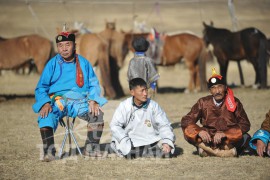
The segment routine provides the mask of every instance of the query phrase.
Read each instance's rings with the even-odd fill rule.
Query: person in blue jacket
[[[88,60],[76,53],[75,48],[75,35],[67,32],[62,32],[56,36],[56,41],[58,54],[48,61],[42,73],[35,90],[35,102],[32,107],[34,112],[39,114],[38,119],[38,123],[43,143],[44,156],[43,161],[49,161],[53,160],[55,155],[54,138],[54,133],[57,128],[59,120],[63,118],[64,116],[75,117],[88,121],[88,129],[87,138],[84,151],[85,155],[97,155],[101,152],[94,151],[99,143],[103,128],[104,125],[103,118],[98,118],[100,122],[93,122],[93,116],[97,116],[101,113],[99,108],[104,105],[107,101],[106,99],[100,96],[100,89],[99,82],[91,65]]]
[[[267,156],[267,155],[270,156],[270,109],[269,111],[266,115],[266,117],[261,126],[261,127],[262,128],[255,132],[252,138],[249,143],[250,147],[254,149],[260,157]]]

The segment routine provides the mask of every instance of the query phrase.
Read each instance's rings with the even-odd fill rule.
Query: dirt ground
[[[188,71],[183,63],[172,67],[158,67],[161,76],[159,83],[161,92],[156,95],[154,100],[158,102],[165,111],[171,122],[176,136],[176,157],[169,159],[141,158],[133,160],[127,160],[115,157],[110,157],[97,159],[85,158],[75,155],[48,163],[41,162],[41,139],[36,120],[38,115],[33,113],[31,105],[35,102],[33,93],[39,78],[38,74],[22,75],[17,75],[9,71],[4,72],[0,79],[0,179],[140,179],[250,179],[270,179],[270,158],[260,158],[256,156],[243,156],[236,158],[216,158],[210,157],[202,158],[194,154],[195,148],[184,140],[182,131],[178,125],[181,119],[190,109],[197,99],[208,94],[207,92],[185,94],[183,92],[188,83]],[[76,20],[85,22],[87,26],[95,31],[103,30],[104,26],[104,19],[117,19],[117,29],[122,28],[128,30],[133,27],[131,21],[133,14],[138,14],[138,20],[147,19],[148,24],[158,26],[161,31],[189,30],[201,34],[201,20],[208,21],[212,20],[219,26],[230,28],[231,24],[226,2],[201,0],[188,2],[184,1],[160,1],[160,16],[155,16],[154,1],[116,1],[125,3],[112,5],[110,1],[92,1],[86,2],[82,1],[62,3],[37,3],[32,1],[31,6],[36,13],[38,20],[33,18],[26,4],[22,1],[16,4],[13,0],[8,1],[0,1],[0,36],[7,37],[12,37],[36,32],[53,40],[55,33],[55,28],[60,26],[65,21],[72,22]],[[270,109],[270,90],[252,90],[251,86],[255,79],[255,74],[251,65],[243,60],[242,64],[246,87],[241,87],[238,73],[235,62],[230,63],[228,75],[228,84],[235,85],[234,93],[241,101],[251,122],[251,128],[249,132],[251,136],[260,126],[265,117],[265,113]],[[259,28],[269,36],[270,32],[269,24],[270,16],[269,12],[270,2],[265,0],[254,1],[250,0],[235,1],[240,28],[254,26]],[[127,67],[129,56],[120,72],[121,81],[127,97],[116,100],[111,100],[103,107],[105,114],[105,128],[101,142],[105,148],[110,141],[110,135],[109,124],[115,109],[122,100],[128,97],[128,88],[126,79]],[[75,124],[75,135],[80,146],[83,147],[86,136],[86,123],[78,118]],[[56,148],[59,150],[65,129],[59,126],[55,134]],[[218,67],[216,61],[207,64],[207,77],[211,74],[210,67]],[[270,85],[270,67],[268,67],[268,85]],[[69,13],[74,6],[74,11]],[[87,7],[91,10],[87,13]],[[120,8],[122,13],[118,12]]]

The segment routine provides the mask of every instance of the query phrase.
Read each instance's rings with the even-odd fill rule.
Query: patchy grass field
[[[98,159],[84,158],[76,155],[47,163],[41,162],[41,138],[36,120],[38,116],[33,113],[31,106],[34,102],[33,92],[40,76],[34,74],[27,76],[15,75],[11,72],[4,72],[0,79],[0,179],[144,179],[251,179],[270,180],[270,158],[260,158],[256,156],[244,156],[237,158],[202,158],[193,154],[195,148],[184,140],[182,131],[178,125],[182,116],[188,112],[197,99],[208,94],[208,92],[184,94],[183,90],[188,84],[189,73],[183,64],[178,64],[173,67],[158,67],[161,76],[159,84],[163,93],[157,94],[155,99],[165,111],[170,119],[176,135],[176,143],[177,150],[176,157],[169,159],[143,159],[127,160],[114,157]],[[202,0],[198,1],[171,1],[160,3],[158,7],[154,0],[148,1],[137,0],[123,1],[124,3],[112,4],[101,1],[78,3],[69,1],[53,3],[53,1],[40,3],[36,1],[28,1],[31,3],[26,5],[25,1],[13,0],[6,1],[2,0],[0,4],[0,36],[8,38],[28,34],[37,33],[53,41],[56,34],[56,27],[61,27],[65,21],[72,27],[74,21],[84,22],[86,27],[95,32],[99,32],[104,29],[104,19],[111,21],[116,19],[117,30],[123,29],[127,31],[133,28],[132,18],[137,14],[137,21],[141,22],[145,20],[147,28],[156,27],[159,32],[191,31],[201,36],[202,32],[202,21],[209,23],[212,19],[217,27],[221,27],[231,29],[231,19],[228,12],[227,1]],[[270,90],[256,90],[251,88],[255,78],[254,70],[249,63],[241,62],[245,79],[246,87],[242,88],[237,87],[233,89],[235,94],[242,102],[252,124],[250,132],[251,136],[259,128],[270,107]],[[235,2],[236,13],[239,24],[239,29],[252,26],[262,30],[269,38],[270,34],[269,22],[270,18],[269,13],[270,4],[268,0],[241,0]],[[101,143],[106,146],[110,139],[109,123],[116,108],[121,100],[111,100],[104,106],[105,118],[105,129]],[[75,126],[75,135],[82,148],[86,137],[86,123],[77,118]],[[241,84],[235,62],[229,64],[228,77],[228,84],[233,85]],[[121,82],[127,95],[128,91],[126,76],[128,60],[120,72]],[[64,128],[59,127],[55,134],[56,147],[58,151],[64,134]],[[218,67],[216,63],[208,63],[207,68],[207,76],[209,76],[211,67]],[[268,66],[268,85],[270,85],[270,70]]]
[[[38,79],[38,75],[20,76],[9,73],[2,76],[0,80],[0,86],[1,94],[18,94],[15,96],[1,96],[0,109],[1,118],[0,123],[0,179],[7,179],[91,179],[95,178],[104,179],[136,179],[140,178],[147,179],[206,179],[270,179],[270,173],[269,175],[270,163],[269,158],[261,158],[254,156],[244,156],[237,158],[216,158],[210,157],[202,158],[194,154],[195,148],[184,140],[182,131],[178,125],[182,116],[186,114],[199,97],[206,96],[208,92],[185,94],[181,92],[172,92],[164,90],[169,86],[177,90],[185,86],[183,81],[183,85],[171,84],[166,81],[177,72],[187,73],[187,70],[180,66],[164,73],[165,70],[160,69],[161,74],[160,85],[165,92],[156,95],[155,99],[167,113],[177,138],[176,142],[177,150],[176,157],[169,159],[145,159],[141,158],[133,160],[127,160],[114,157],[98,159],[86,158],[86,159],[76,155],[47,163],[40,162],[41,154],[41,139],[36,121],[37,115],[33,113],[31,107],[34,102],[33,91],[36,83]],[[244,88],[234,88],[234,93],[242,102],[252,124],[250,134],[253,134],[260,126],[270,106],[270,94],[269,90],[255,90],[249,87]],[[121,100],[111,100],[104,106],[105,118],[105,129],[101,143],[105,146],[110,140],[109,123],[112,117],[114,111]],[[83,147],[86,136],[86,124],[84,121],[77,119],[75,127],[75,135],[81,147]],[[56,146],[58,151],[63,137],[64,129],[60,125],[55,134]],[[177,80],[186,79],[181,76],[175,79]],[[232,75],[236,72],[232,68]],[[247,66],[247,70],[252,67]]]

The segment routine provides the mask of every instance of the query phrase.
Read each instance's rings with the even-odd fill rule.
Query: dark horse
[[[262,88],[266,88],[267,86],[267,39],[265,35],[259,30],[255,28],[247,28],[237,32],[232,32],[226,29],[216,28],[212,26],[208,25],[203,22],[204,27],[203,34],[206,45],[212,44],[214,48],[214,54],[217,58],[220,68],[220,72],[222,76],[226,78],[229,60],[239,61],[245,59],[250,62],[251,62],[254,68],[256,74],[255,85],[258,86],[258,85]]]

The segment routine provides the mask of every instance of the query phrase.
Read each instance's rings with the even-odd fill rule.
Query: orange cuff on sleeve
[[[242,139],[242,132],[240,128],[232,128],[224,132],[227,138],[226,141],[226,143],[231,144],[229,143],[234,143]]]
[[[188,141],[195,143],[198,143],[199,138],[198,140],[197,136],[198,134],[201,130],[201,129],[198,125],[194,124],[196,125],[191,125],[187,126],[184,130],[184,134]]]

